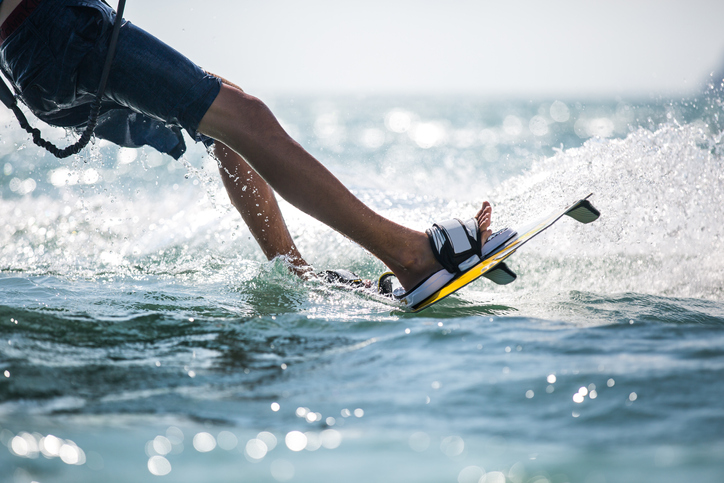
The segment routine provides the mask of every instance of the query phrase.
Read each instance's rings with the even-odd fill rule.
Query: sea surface
[[[515,227],[588,195],[603,216],[588,226],[564,218],[508,260],[519,279],[505,287],[482,279],[420,314],[337,287],[299,279],[289,273],[283,260],[266,261],[223,191],[214,160],[195,144],[180,162],[146,149],[129,151],[101,142],[62,162],[34,147],[7,112],[0,110],[0,482],[398,482],[519,483],[724,482],[724,154],[722,96],[711,89],[686,98],[498,99],[451,97],[279,97],[266,100],[285,128],[370,206],[399,223],[422,230],[436,220],[473,215],[484,199],[494,204],[494,228]],[[282,201],[290,229],[302,253],[317,270],[345,267],[373,280],[385,267],[355,244]],[[42,126],[47,136],[64,146],[73,140],[65,131]]]

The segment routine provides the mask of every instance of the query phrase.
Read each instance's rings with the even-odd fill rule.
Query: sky
[[[711,72],[724,69],[724,0],[494,1],[358,0],[128,0],[124,17],[172,45],[205,69],[231,80],[252,94],[403,94],[564,97],[654,95],[687,95],[701,88]]]

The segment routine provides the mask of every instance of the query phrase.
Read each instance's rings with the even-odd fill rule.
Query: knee
[[[249,119],[253,119],[258,121],[273,117],[269,108],[258,98],[244,92],[238,89],[223,85],[217,100],[225,106],[229,112],[226,114],[236,117],[235,121],[244,118]]]
[[[266,131],[278,123],[268,107],[259,99],[223,83],[221,90],[202,120],[197,130],[229,145],[233,144],[232,139],[247,138],[262,130]]]
[[[240,91],[238,91],[235,100],[238,104],[238,115],[247,119],[256,126],[267,123],[276,123],[276,119],[267,105],[263,101],[258,98]]]

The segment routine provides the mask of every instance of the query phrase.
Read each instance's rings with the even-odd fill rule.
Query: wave
[[[724,216],[724,178],[721,174],[721,138],[712,139],[701,126],[696,123],[682,126],[666,125],[655,131],[640,129],[619,140],[592,139],[579,148],[562,151],[552,157],[536,162],[529,171],[502,184],[493,195],[504,223],[513,223],[521,217],[547,211],[543,207],[563,205],[590,192],[594,192],[593,203],[603,212],[600,220],[588,227],[566,222],[552,228],[516,258],[525,268],[529,286],[537,288],[582,289],[601,293],[636,292],[672,296],[721,299],[724,289],[721,275],[724,265],[721,253],[724,228],[718,221]]]

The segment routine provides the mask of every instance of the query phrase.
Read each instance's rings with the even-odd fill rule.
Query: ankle
[[[409,290],[422,281],[434,273],[442,269],[442,267],[434,257],[426,235],[424,233],[414,232],[414,235],[408,243],[402,245],[403,249],[399,250],[393,262],[386,264],[397,277],[399,281],[406,290]]]

